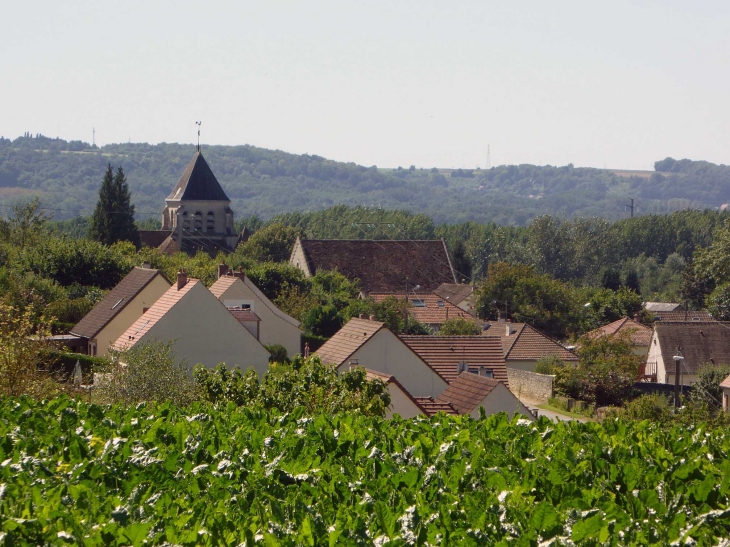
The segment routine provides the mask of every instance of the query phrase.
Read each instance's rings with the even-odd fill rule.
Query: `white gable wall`
[[[300,239],[298,238],[292,251],[292,254],[290,258],[290,263],[294,266],[303,271],[306,278],[312,277],[313,273],[310,271],[308,263]]]
[[[446,382],[429,366],[424,362],[394,334],[386,329],[381,329],[357,350],[346,363],[342,363],[337,369],[342,370],[349,370],[349,361],[357,358],[359,366],[375,371],[395,376],[407,391],[414,397],[429,396],[436,398],[447,386]]]
[[[386,418],[391,418],[396,414],[400,415],[402,418],[406,419],[423,414],[421,410],[414,402],[411,398],[407,396],[397,384],[391,382],[388,385],[388,389],[391,399],[391,405],[386,412]]]
[[[177,359],[185,359],[190,366],[200,363],[209,368],[213,368],[222,361],[230,368],[240,366],[243,371],[253,366],[261,377],[268,369],[269,353],[255,338],[215,297],[202,283],[196,283],[183,298],[172,307],[137,343],[154,340],[168,341],[175,340],[174,349]]]
[[[656,330],[654,330],[650,342],[650,344],[647,356],[647,363],[656,363],[657,371],[657,383],[669,383],[668,378],[668,372],[661,352],[661,348],[658,339],[658,334]],[[673,377],[673,368],[674,364],[673,360],[670,364],[672,375]]]
[[[260,318],[259,329],[259,341],[265,345],[279,344],[285,347],[290,358],[301,353],[301,330],[294,324],[279,316],[276,312],[283,313],[274,306],[253,283],[249,278],[244,280],[239,279],[226,290],[220,298],[222,303],[231,302],[251,302],[251,310]]]
[[[501,412],[505,412],[511,417],[516,412],[531,420],[535,419],[532,414],[502,383],[499,383],[482,401],[469,415],[473,418],[479,418],[480,414],[479,407],[483,407],[487,416]]]

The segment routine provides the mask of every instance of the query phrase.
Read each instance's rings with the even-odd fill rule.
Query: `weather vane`
[[[198,135],[197,148],[198,153],[200,150],[200,126],[202,125],[202,121],[197,121],[194,123],[198,126],[197,137]]]

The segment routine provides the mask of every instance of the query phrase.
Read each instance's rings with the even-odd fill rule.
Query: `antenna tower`
[[[95,146],[95,128],[96,127],[92,128],[92,146]]]
[[[487,151],[486,168],[487,170],[491,168],[490,146],[488,143]]]
[[[635,217],[634,216],[635,205],[634,204],[634,198],[629,198],[630,200],[630,204],[625,206],[625,209],[629,209],[631,214],[631,218]]]
[[[198,137],[197,144],[197,148],[196,148],[199,153],[200,149],[200,128],[202,124],[202,121],[196,121],[195,123],[198,127],[197,135]]]

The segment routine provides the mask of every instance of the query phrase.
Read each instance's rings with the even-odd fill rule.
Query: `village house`
[[[140,237],[143,245],[157,248],[164,253],[173,254],[182,251],[192,255],[201,250],[213,256],[222,251],[226,253],[234,251],[240,239],[234,228],[234,215],[230,205],[230,201],[203,156],[199,147],[175,187],[165,201],[165,205],[162,215],[162,230],[140,231]]]
[[[720,387],[722,391],[722,407],[725,412],[730,412],[730,375],[721,382]]]
[[[633,354],[646,358],[649,348],[650,341],[653,331],[651,328],[635,320],[628,317],[623,318],[588,332],[585,336],[591,338],[598,338],[604,336],[610,336],[619,335],[623,333],[628,333],[629,339],[633,347]]]
[[[419,289],[423,292],[430,292],[444,283],[456,283],[455,273],[444,240],[401,241],[385,240],[322,240],[298,238],[292,251],[290,263],[301,270],[306,277],[311,277],[321,270],[337,270],[351,281],[358,280],[363,295],[378,293],[390,294],[405,293]]]
[[[176,283],[161,297],[115,341],[114,347],[119,350],[129,349],[140,343],[156,341],[173,342],[173,349],[178,359],[185,360],[189,366],[200,364],[212,369],[221,362],[232,368],[238,365],[244,370],[252,366],[261,377],[268,369],[269,353],[248,329],[197,279],[188,279],[184,272],[178,272]]]
[[[88,313],[70,330],[71,334],[84,339],[85,343],[82,349],[91,356],[105,356],[111,346],[119,337],[125,331],[170,288],[171,284],[159,270],[148,268],[135,267]]]
[[[279,344],[283,346],[290,357],[301,353],[301,337],[300,322],[286,314],[273,304],[243,272],[230,272],[227,265],[221,264],[218,270],[219,279],[210,287],[210,292],[232,311],[262,344],[267,345]]]
[[[675,357],[679,357],[680,376],[679,381],[681,385],[690,385],[696,381],[698,371],[702,365],[713,365],[730,364],[730,326],[719,322],[686,322],[664,323],[655,323],[648,354],[645,374],[650,375],[658,383],[674,384],[676,370]]]
[[[447,387],[447,382],[431,367],[416,354],[413,350],[394,334],[381,322],[363,318],[353,318],[322,346],[315,353],[320,357],[323,363],[334,365],[340,371],[348,370],[350,366],[361,366],[369,370],[396,377],[411,395],[436,397]]]
[[[431,336],[401,335],[400,339],[448,383],[456,379],[462,372],[466,371],[499,381],[508,386],[507,372],[500,338],[496,336]]]
[[[474,292],[474,286],[467,284],[461,284],[443,283],[432,292],[445,301],[450,303],[458,307],[462,310],[473,316],[476,314],[476,296]]]
[[[447,409],[451,406],[454,414],[464,414],[474,418],[479,418],[482,409],[487,416],[502,412],[506,412],[510,417],[516,413],[530,420],[535,420],[534,416],[507,387],[503,382],[468,372],[461,372],[435,400],[427,400],[423,398],[417,400],[427,411],[430,415],[439,411],[450,413]]]
[[[383,381],[386,385],[391,401],[390,407],[387,409],[385,417],[390,419],[396,414],[405,419],[424,414],[428,416],[427,412],[418,402],[400,383],[395,376],[366,369],[366,376],[368,380],[372,381],[377,379]]]
[[[494,336],[499,336],[502,342],[503,351],[506,367],[516,369],[533,372],[538,361],[545,357],[557,357],[567,364],[577,365],[579,360],[576,354],[533,327],[525,323],[498,322],[489,324],[489,328],[483,331],[483,335]]]
[[[461,318],[470,321],[475,322],[475,318],[465,311],[437,295],[433,293],[419,293],[409,293],[407,300],[408,314],[411,319],[428,327],[435,332],[439,331],[444,322],[450,319]],[[377,303],[382,303],[387,297],[393,297],[405,301],[406,295],[402,293],[393,295],[377,293],[368,295]]]

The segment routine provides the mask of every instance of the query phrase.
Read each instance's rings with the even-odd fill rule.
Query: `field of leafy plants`
[[[0,399],[0,545],[477,545],[717,545],[730,534],[730,432],[659,428],[648,423],[591,423],[509,420],[504,414],[476,420],[443,416],[390,421],[351,415],[308,417],[299,412],[281,414],[232,406],[216,409],[201,404],[184,410],[167,404],[141,404],[135,408],[103,407],[60,397],[45,403],[26,399]]]

